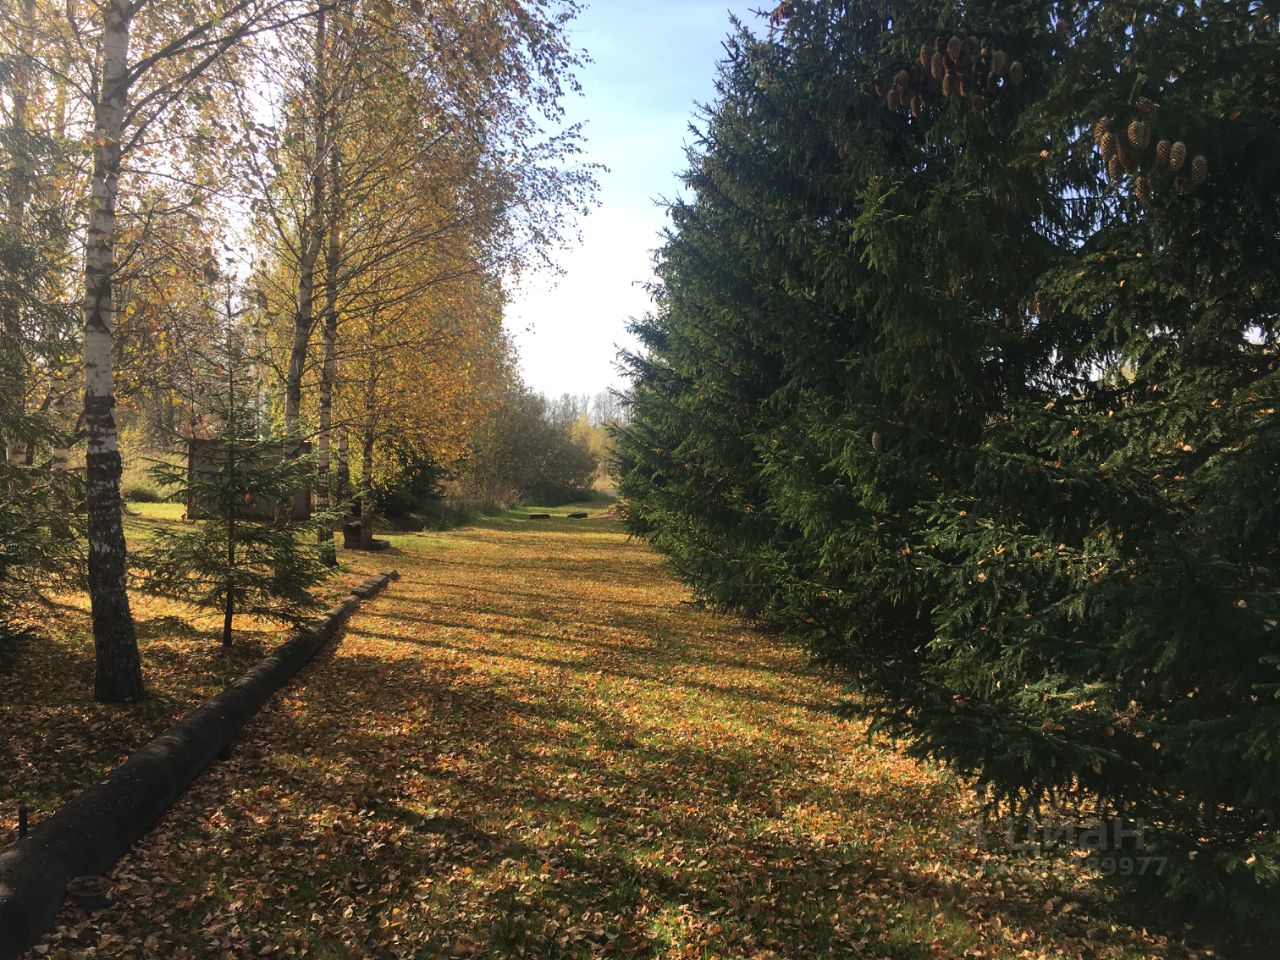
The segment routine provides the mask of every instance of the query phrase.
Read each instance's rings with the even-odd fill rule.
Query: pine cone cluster
[[[906,112],[917,118],[926,110],[937,106],[946,98],[968,99],[973,114],[982,113],[989,96],[996,96],[1021,83],[1024,77],[1024,67],[1005,51],[996,49],[976,36],[941,35],[920,47],[917,60],[908,67],[897,71],[887,89],[878,89],[890,110]]]
[[[1150,203],[1156,181],[1170,183],[1181,193],[1189,194],[1206,181],[1209,174],[1208,158],[1201,153],[1193,157],[1188,168],[1188,149],[1185,142],[1162,138],[1154,140],[1159,111],[1159,106],[1147,97],[1141,97],[1134,103],[1136,115],[1126,125],[1122,125],[1113,117],[1105,117],[1097,121],[1092,128],[1093,140],[1105,164],[1108,178],[1118,183],[1130,174],[1133,194],[1142,205]]]

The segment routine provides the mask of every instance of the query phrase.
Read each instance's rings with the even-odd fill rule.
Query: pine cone
[[[967,49],[970,58],[975,59],[979,56],[982,46],[981,41],[977,36],[971,35],[966,38]]]
[[[1180,140],[1172,144],[1170,151],[1169,163],[1170,169],[1176,173],[1181,171],[1186,162],[1187,152],[1186,144]]]
[[[1024,77],[1023,67],[1020,61],[1013,61],[1009,67],[1009,78],[1012,84],[1016,86],[1020,84]]]
[[[1129,144],[1127,138],[1122,138],[1117,140],[1116,148],[1116,154],[1120,162],[1122,170],[1131,172],[1136,170],[1139,164],[1139,157],[1137,153]]]
[[[899,109],[901,101],[899,91],[897,87],[893,87],[888,92],[886,96],[886,104],[890,110],[895,111]]]
[[[883,446],[883,442],[882,437],[879,431],[873,431],[871,435],[871,445],[874,452],[878,454],[882,452]]]
[[[1162,139],[1156,144],[1155,155],[1155,163],[1159,168],[1164,169],[1169,167],[1172,143],[1166,139]]]
[[[965,43],[959,36],[952,36],[947,44],[947,55],[953,63],[959,63],[965,52]]]
[[[1209,166],[1207,157],[1203,155],[1197,155],[1192,161],[1190,174],[1193,185],[1197,187],[1201,186],[1206,180],[1209,174]]]
[[[942,83],[942,92],[945,97],[950,97],[954,94],[956,86],[956,75],[951,72],[947,72],[944,76]]]
[[[1129,124],[1127,132],[1129,144],[1136,150],[1143,151],[1148,147],[1152,134],[1152,128],[1150,123],[1142,120],[1135,120]]]
[[[918,94],[913,96],[910,102],[910,113],[913,118],[918,118],[923,110],[923,105],[921,96]]]
[[[1134,178],[1134,193],[1139,202],[1144,205],[1150,204],[1151,195],[1149,181],[1145,176],[1140,175]]]
[[[930,63],[932,76],[934,80],[941,81],[945,75],[946,71],[946,63],[945,56],[941,53],[934,53]]]
[[[1008,70],[1009,64],[1009,58],[1007,52],[1002,50],[995,50],[992,56],[992,70],[999,76],[1004,76]]]
[[[895,86],[900,89],[906,89],[910,80],[910,76],[907,70],[899,70],[895,76],[894,81]]]
[[[1146,118],[1150,120],[1154,119],[1158,113],[1159,109],[1158,105],[1148,97],[1143,96],[1138,99],[1135,104],[1137,110]]]
[[[927,44],[923,44],[920,48],[917,60],[917,63],[922,67],[928,68],[931,58],[932,52]]]
[[[1118,155],[1112,155],[1107,161],[1106,165],[1107,175],[1110,180],[1114,181],[1118,181],[1122,178],[1123,172],[1123,165]]]
[[[1108,131],[1104,131],[1099,141],[1099,148],[1103,159],[1109,162],[1116,156],[1116,141],[1114,135]]]
[[[962,75],[959,79],[958,88],[958,93],[961,98],[969,96],[971,89],[967,77]]]
[[[1102,118],[1095,123],[1093,127],[1093,138],[1096,145],[1102,149],[1104,135],[1108,134],[1110,127],[1110,118]]]

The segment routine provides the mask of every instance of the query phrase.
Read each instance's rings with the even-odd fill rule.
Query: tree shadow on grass
[[[424,899],[400,890],[395,894],[420,907],[411,941],[427,954],[473,940],[480,955],[562,957],[605,952],[614,943],[645,956],[688,946],[739,956],[760,948],[786,956],[844,956],[873,945],[879,956],[928,957],[934,936],[946,936],[956,948],[982,939],[970,920],[999,926],[1025,945],[1037,942],[1045,925],[1041,890],[1002,900],[926,872],[894,840],[928,828],[937,812],[931,798],[908,783],[880,795],[845,792],[842,804],[880,804],[883,822],[895,825],[890,843],[806,831],[788,819],[789,811],[831,799],[813,785],[813,769],[795,768],[782,752],[763,744],[745,753],[733,745],[639,742],[618,714],[520,690],[497,689],[451,667],[422,676],[418,658],[393,661],[340,653],[332,656],[321,699],[351,719],[324,747],[333,760],[372,766],[358,782],[377,796],[352,798],[373,820],[408,831],[397,846],[336,859],[322,869],[336,876],[380,876],[406,869],[431,889]],[[286,754],[283,745],[314,736],[314,715],[273,718],[273,746],[256,755],[263,763]],[[315,764],[310,786],[322,795],[332,789],[325,764]],[[389,712],[411,722],[406,730],[379,730],[374,723]],[[358,701],[375,677],[385,685],[376,705]],[[860,920],[859,907],[874,900],[879,906]],[[350,682],[329,691],[339,673]],[[424,813],[421,796],[437,809]],[[932,855],[955,855],[940,847]]]
[[[517,572],[524,570],[536,575],[539,580],[561,584],[566,591],[572,591],[576,585],[595,583],[608,587],[651,588],[653,583],[653,569],[647,562],[637,566],[615,563],[596,569],[585,567],[581,561],[545,559],[540,560],[531,554],[527,558],[518,554],[507,557],[501,569],[507,572]],[[489,574],[496,573],[495,566],[480,559],[468,559],[452,553],[438,558],[441,567],[481,570]],[[544,545],[549,555],[554,556],[557,551],[555,542],[549,539]]]
[[[520,652],[501,646],[490,646],[474,641],[451,643],[447,641],[365,632],[361,631],[363,636],[438,650],[516,660],[546,668],[617,677],[659,683],[667,687],[682,688],[752,702],[767,702],[778,706],[836,714],[838,706],[817,700],[813,701],[781,697],[756,688],[727,685],[692,679],[677,672],[669,676],[657,675],[652,671],[604,665],[584,655],[583,659],[573,659]],[[424,624],[452,625],[445,621],[419,621]]]
[[[594,604],[611,608],[635,591],[613,565],[456,562],[432,557],[430,574],[409,572],[270,704],[229,759],[209,772],[116,872],[122,908],[75,933],[77,946],[110,934],[149,945],[150,955],[241,956],[288,952],[337,957],[827,956],[920,959],[983,948],[988,956],[1099,956],[1080,924],[1124,922],[1079,885],[1008,866],[1008,882],[986,879],[981,852],[949,835],[957,815],[954,794],[927,770],[861,741],[862,731],[819,708],[836,687],[817,683],[794,655],[760,651],[760,634],[696,610],[653,614],[619,607],[617,617],[573,624],[580,584],[591,583]],[[459,603],[435,595],[434,575],[457,566],[476,592],[500,596],[512,568],[577,572],[537,604]],[[1045,912],[1044,903],[1077,897],[1083,906],[1066,919]],[[644,636],[644,645],[581,637],[581,631]],[[1125,931],[1104,934],[1118,958]],[[520,549],[557,539],[518,537]],[[729,667],[757,676],[728,682]]]
[[[428,588],[433,592],[445,590],[471,595],[485,592],[478,588],[475,582],[458,582],[436,578],[418,580],[410,580],[409,583]],[[546,590],[534,592],[525,590],[518,590],[506,585],[501,592],[504,597],[514,597],[542,602],[550,600],[563,603],[566,599],[572,596],[572,592],[564,592],[557,594]],[[665,614],[672,613],[672,605],[668,603],[652,603],[637,600],[633,598],[615,599],[610,604],[630,609],[643,609],[660,611]],[[436,601],[405,597],[401,597],[402,602],[426,605],[433,605]],[[606,578],[598,582],[604,583],[609,582]]]

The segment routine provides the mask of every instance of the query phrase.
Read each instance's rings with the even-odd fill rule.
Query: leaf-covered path
[[[655,555],[606,518],[584,521],[494,521],[455,532],[396,537],[393,559],[403,579],[355,617],[346,636],[257,718],[232,757],[201,779],[116,871],[115,907],[89,921],[73,918],[38,949],[57,957],[515,957],[662,956],[685,957],[1166,957],[1187,951],[1104,916],[1077,881],[1047,878],[998,857],[982,856],[959,828],[962,792],[942,776],[866,739],[863,727],[836,714],[840,684],[810,669],[801,653],[730,618],[697,609]]]

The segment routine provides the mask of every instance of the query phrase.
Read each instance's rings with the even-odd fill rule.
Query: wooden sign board
[[[215,518],[207,506],[198,502],[195,497],[193,479],[200,473],[210,473],[216,470],[216,459],[220,445],[217,440],[190,440],[188,447],[188,490],[186,508],[187,520],[203,520]],[[309,487],[297,491],[293,497],[292,518],[296,520],[306,520],[311,518],[313,509],[313,494]],[[269,520],[276,515],[277,505],[274,500],[265,497],[247,505],[242,515],[249,519]],[[311,453],[311,443],[303,442],[298,449],[300,456]],[[272,452],[282,460],[286,455],[285,445],[280,445]]]

